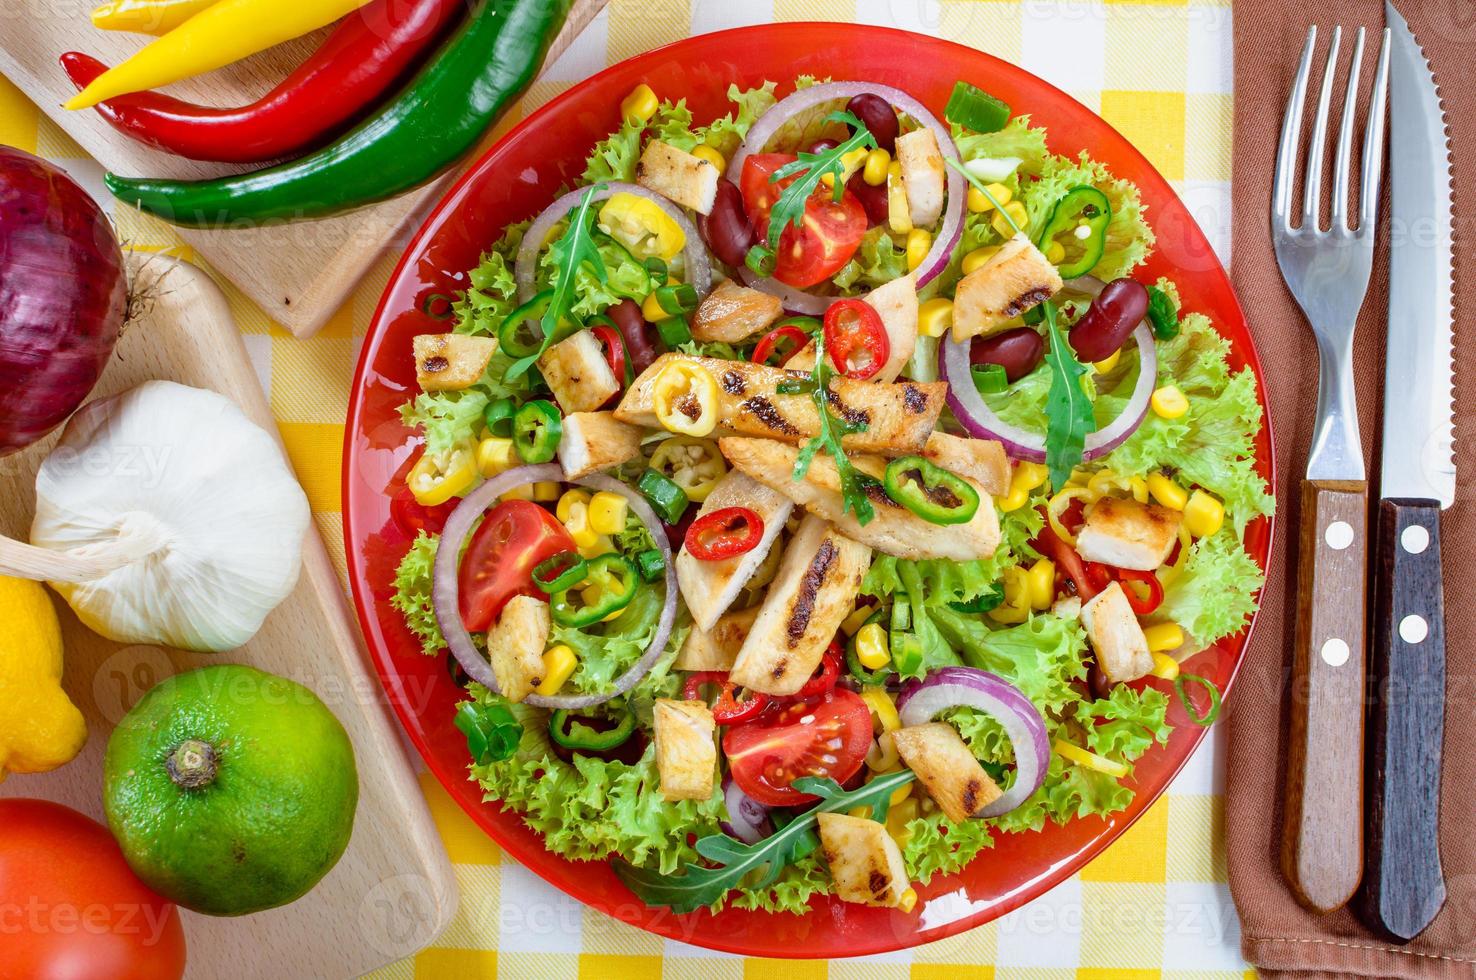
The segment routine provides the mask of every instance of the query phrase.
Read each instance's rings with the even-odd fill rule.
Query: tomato
[[[821,184],[807,201],[803,221],[799,227],[787,226],[782,232],[776,254],[775,279],[797,288],[808,288],[826,280],[840,270],[851,259],[868,227],[865,208],[851,192],[843,191],[840,201],[835,201],[831,191]],[[770,211],[792,178],[771,183],[769,176],[785,164],[798,158],[791,154],[755,154],[745,160],[740,185],[745,204],[761,239],[767,235]]]
[[[568,530],[550,513],[530,500],[505,501],[490,510],[472,537],[459,569],[459,611],[468,630],[481,633],[491,627],[505,604],[516,595],[544,596],[532,582],[532,572],[538,564],[558,553],[577,550]]]
[[[790,806],[813,801],[816,797],[799,792],[790,785],[795,778],[812,775],[831,778],[843,783],[859,770],[872,740],[872,724],[869,709],[860,697],[846,689],[836,689],[827,694],[777,703],[753,721],[729,728],[722,741],[733,779],[745,793],[762,803],[773,806]]]
[[[104,826],[75,811],[48,801],[9,798],[0,800],[0,937],[0,976],[44,980],[103,977],[113,980],[176,980],[185,973],[186,943],[177,907],[152,892],[131,872],[116,842]]]
[[[460,502],[459,498],[453,499],[435,507],[425,507],[416,500],[408,487],[404,487],[391,499],[391,515],[395,525],[409,537],[414,538],[422,531],[431,534],[440,534],[453,511]]]

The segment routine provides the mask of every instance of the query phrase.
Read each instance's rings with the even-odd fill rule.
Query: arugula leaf
[[[1064,486],[1076,465],[1082,461],[1086,435],[1097,429],[1092,403],[1080,381],[1088,371],[1070,349],[1058,324],[1055,304],[1048,301],[1040,305],[1044,315],[1048,341],[1045,358],[1052,375],[1046,403],[1047,426],[1046,441],[1047,464],[1052,486],[1058,489]]]
[[[510,758],[517,749],[523,733],[523,727],[504,704],[475,701],[467,701],[460,704],[453,723],[465,736],[474,764],[485,765]]]
[[[915,778],[913,771],[905,769],[882,776],[852,791],[846,791],[833,779],[803,776],[792,783],[796,789],[820,797],[822,801],[767,838],[749,845],[722,834],[707,835],[695,842],[698,853],[719,867],[688,865],[684,874],[677,876],[661,874],[659,870],[640,868],[619,859],[613,862],[613,871],[629,889],[647,905],[668,907],[680,915],[716,903],[735,887],[759,891],[772,885],[786,866],[798,860],[800,848],[812,840],[809,833],[821,812],[845,812],[856,806],[869,806],[871,819],[885,821],[891,793]]]
[[[843,449],[842,440],[845,435],[866,430],[866,423],[853,423],[833,415],[830,409],[830,385],[834,372],[826,352],[824,334],[822,330],[815,335],[815,363],[809,381],[798,381],[786,387],[781,383],[780,393],[809,393],[816,407],[820,432],[801,447],[792,475],[796,482],[804,479],[816,455],[823,449],[831,454],[835,462],[843,496],[843,513],[854,510],[858,523],[864,526],[875,517],[874,509],[865,491],[864,482],[873,478],[858,472]]]

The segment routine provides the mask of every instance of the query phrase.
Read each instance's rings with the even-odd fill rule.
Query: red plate
[[[610,67],[542,108],[502,139],[457,183],[426,222],[392,275],[366,339],[355,381],[345,447],[345,532],[352,589],[368,644],[391,702],[430,768],[467,813],[518,861],[574,897],[624,921],[682,941],[745,955],[831,958],[889,951],[933,941],[992,920],[1028,902],[1075,872],[1116,838],[1157,798],[1203,737],[1175,701],[1169,717],[1176,730],[1167,748],[1152,751],[1136,767],[1137,796],[1131,808],[1109,819],[1086,818],[1036,834],[997,835],[997,844],[957,875],[934,877],[912,915],[826,900],[805,916],[729,911],[678,916],[637,902],[604,863],[573,863],[549,852],[515,814],[481,801],[481,789],[467,779],[468,751],[451,718],[459,693],[442,658],[425,658],[387,600],[407,538],[390,519],[390,502],[415,441],[395,411],[415,389],[410,338],[446,327],[424,310],[465,287],[467,272],[508,223],[532,217],[581,173],[588,148],[619,125],[619,101],[641,81],[666,98],[685,97],[699,122],[728,111],[725,89],[780,79],[782,96],[796,74],[870,80],[906,90],[940,114],[957,78],[975,80],[1049,130],[1053,150],[1073,155],[1082,149],[1140,187],[1159,243],[1145,276],[1171,275],[1179,284],[1186,309],[1206,312],[1232,344],[1232,364],[1261,370],[1250,334],[1223,269],[1201,231],[1165,180],[1123,137],[1074,99],[1019,68],[967,47],[903,31],[865,26],[792,23],[745,28],[692,38]],[[1226,689],[1243,658],[1244,635],[1197,656],[1192,668]],[[1247,532],[1248,549],[1265,568],[1270,548],[1270,521],[1258,519]],[[1271,480],[1273,462],[1269,421],[1258,443],[1259,471]]]

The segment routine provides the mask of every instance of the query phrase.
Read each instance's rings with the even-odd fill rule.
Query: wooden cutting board
[[[332,218],[273,225],[255,229],[207,230],[179,229],[179,233],[202,257],[281,325],[300,338],[317,332],[399,231],[436,199],[450,178],[445,177],[398,198]],[[253,168],[188,161],[145,146],[113,130],[95,111],[66,112],[60,106],[75,91],[57,61],[61,53],[76,49],[115,65],[142,47],[149,37],[94,29],[87,18],[91,4],[46,5],[48,9],[0,0],[0,71],[32,99],[64,131],[108,170],[131,176],[202,178]],[[266,93],[314,51],[331,27],[277,47],[219,71],[168,87],[169,94],[215,106],[246,104]],[[546,63],[552,63],[605,5],[605,0],[575,0],[565,26],[554,42]]]
[[[305,897],[286,907],[239,918],[213,918],[185,912],[189,977],[275,980],[284,977],[353,978],[416,952],[439,934],[454,914],[458,893],[450,865],[354,625],[343,588],[316,528],[308,532],[301,578],[295,592],[268,616],[261,632],[245,647],[228,654],[204,655],[106,641],[81,625],[63,600],[53,596],[64,631],[65,690],[87,718],[89,739],[79,759],[49,774],[12,775],[0,785],[0,796],[47,798],[102,819],[102,760],[111,729],[150,687],[170,674],[217,663],[243,663],[299,681],[321,697],[347,729],[356,750],[361,795],[350,845],[337,866]],[[153,296],[143,316],[129,325],[93,398],[112,395],[152,379],[166,379],[223,393],[268,431],[276,432],[268,406],[221,291],[201,270],[169,257],[130,253],[135,279]],[[25,541],[34,507],[34,472],[58,437],[54,435],[23,453],[0,460],[0,533]]]

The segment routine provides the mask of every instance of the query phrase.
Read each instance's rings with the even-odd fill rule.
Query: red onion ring
[[[603,490],[621,494],[650,533],[666,563],[665,581],[666,595],[655,633],[647,649],[607,693],[594,695],[548,696],[529,694],[524,703],[544,708],[578,710],[600,704],[629,691],[649,672],[666,647],[676,619],[678,590],[673,556],[659,519],[644,498],[625,484],[599,473],[574,481],[566,481],[557,463],[518,467],[491,478],[465,497],[448,518],[437,551],[433,572],[433,606],[436,619],[451,652],[468,676],[493,692],[500,693],[491,665],[475,646],[459,612],[459,564],[462,548],[477,519],[508,491],[537,482],[569,482],[595,490]]]
[[[1050,759],[1050,746],[1044,720],[1037,708],[1020,690],[999,676],[979,669],[966,667],[947,667],[931,671],[924,680],[905,689],[896,700],[901,723],[908,727],[927,723],[941,711],[953,707],[970,707],[986,712],[1002,726],[1012,746],[1016,767],[1016,779],[1003,795],[979,812],[981,817],[995,817],[1014,809],[1030,797],[1044,781]]]
[[[636,184],[611,181],[604,189],[593,192],[592,201],[603,201],[617,193],[629,193],[654,203],[682,229],[686,239],[683,251],[687,281],[695,288],[700,296],[705,296],[711,290],[711,267],[704,244],[697,230],[680,207],[658,194]],[[538,257],[552,228],[580,204],[586,189],[579,189],[563,195],[536,217],[525,233],[518,251],[515,264],[515,277],[520,301],[525,302],[534,295]]]
[[[740,180],[744,162],[749,155],[763,151],[776,132],[796,115],[828,101],[848,99],[859,94],[874,94],[886,99],[890,104],[933,132],[945,159],[959,160],[959,154],[949,129],[915,98],[896,88],[868,82],[830,82],[801,89],[777,103],[755,122],[725,171],[727,178],[735,183]],[[947,167],[947,201],[943,222],[930,250],[916,269],[917,285],[920,289],[945,269],[962,233],[965,202],[965,178],[954,167]],[[746,285],[780,298],[787,310],[810,315],[822,315],[834,298],[814,295],[769,278],[758,277],[745,267],[736,271]]]
[[[771,835],[773,830],[768,807],[744,793],[729,774],[724,777],[723,786],[724,801],[728,819],[720,821],[720,827],[724,832],[741,841],[752,844]]]
[[[1006,423],[993,412],[973,382],[970,361],[971,339],[958,342],[949,337],[940,347],[939,361],[940,371],[949,386],[947,398],[950,409],[963,427],[976,438],[997,440],[1003,443],[1008,454],[1014,458],[1040,462],[1046,460],[1045,434],[1029,431]],[[1090,461],[1110,452],[1129,438],[1144,421],[1157,380],[1157,356],[1154,338],[1146,321],[1140,321],[1132,335],[1137,345],[1140,359],[1139,376],[1129,400],[1123,411],[1106,426],[1086,436],[1082,461]]]

